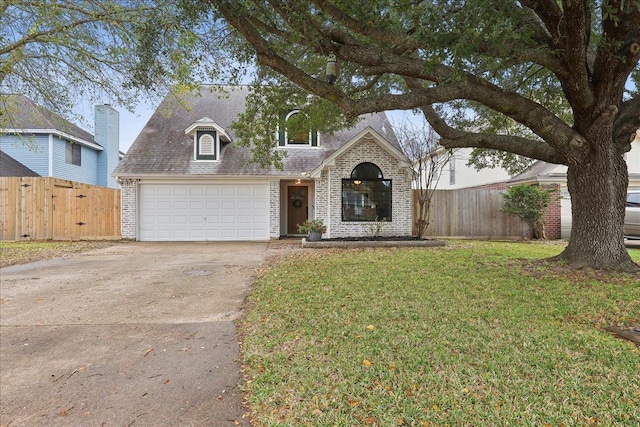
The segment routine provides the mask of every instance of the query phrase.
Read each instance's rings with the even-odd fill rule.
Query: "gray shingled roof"
[[[12,129],[17,131],[26,130],[56,130],[67,134],[73,137],[80,139],[99,145],[95,140],[93,135],[77,126],[65,119],[38,105],[30,99],[23,95],[19,94],[3,94],[0,97],[0,109],[9,113],[8,121],[2,120],[0,128]]]
[[[566,174],[562,173],[561,174],[553,173],[556,168],[558,168],[559,164],[553,164],[538,160],[531,165],[526,170],[515,176],[511,178],[508,182],[511,183],[523,181],[527,181],[536,180],[540,178],[551,177],[566,177]]]
[[[40,175],[35,172],[15,159],[4,152],[0,150],[0,176],[5,177],[39,177]]]
[[[273,168],[264,169],[253,163],[247,163],[251,156],[248,148],[235,146],[233,142],[235,136],[230,124],[245,108],[245,100],[250,90],[249,86],[226,87],[224,92],[214,91],[212,86],[204,86],[198,95],[187,95],[178,97],[170,93],[160,104],[115,170],[113,175],[124,177],[147,176],[162,176],[199,175],[300,176],[300,172],[308,172],[317,166],[326,158],[368,126],[370,126],[397,148],[400,149],[397,139],[385,114],[380,113],[364,116],[353,128],[337,132],[333,135],[321,134],[319,148],[287,148],[288,156],[283,162],[284,170]],[[233,141],[228,144],[223,144],[219,162],[195,162],[194,157],[193,137],[185,134],[185,130],[198,120],[206,117],[210,118],[227,132]]]

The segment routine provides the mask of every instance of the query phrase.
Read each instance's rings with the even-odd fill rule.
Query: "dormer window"
[[[278,136],[279,146],[313,147],[318,147],[319,135],[318,130],[310,129],[306,125],[305,127],[306,116],[298,110],[293,110],[285,114],[281,115],[280,125],[278,131]]]
[[[217,150],[216,148],[219,144],[216,143],[217,137],[217,133],[214,131],[202,131],[198,130],[196,134],[197,135],[196,148],[197,153],[196,158],[198,160],[217,160]]]
[[[220,156],[221,146],[224,143],[230,142],[230,138],[223,128],[216,124],[212,119],[206,117],[197,121],[185,130],[185,134],[192,136],[194,139],[194,159],[200,161],[218,161]]]

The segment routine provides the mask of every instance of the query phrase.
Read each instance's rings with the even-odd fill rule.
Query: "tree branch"
[[[378,45],[387,47],[394,46],[402,48],[402,50],[415,50],[425,47],[419,41],[409,35],[405,32],[397,32],[386,29],[382,30],[376,26],[358,21],[345,14],[336,6],[325,0],[312,0],[313,4],[333,18],[335,22],[339,22],[352,32],[364,36],[377,43]]]
[[[439,116],[431,106],[423,106],[421,109],[425,117],[433,128],[441,137],[439,144],[448,149],[466,147],[490,149],[505,151],[531,158],[557,164],[566,164],[566,158],[562,156],[551,146],[543,141],[535,140],[514,136],[477,133],[461,131],[450,126]]]
[[[623,103],[620,109],[620,112],[614,123],[613,132],[613,138],[615,143],[626,148],[634,138],[638,129],[640,129],[640,98],[634,98]],[[623,150],[628,152],[628,149]]]
[[[563,86],[573,107],[583,111],[591,108],[595,103],[595,96],[591,89],[590,78],[588,67],[587,51],[589,47],[591,18],[587,0],[562,0],[564,15],[559,24],[565,29],[564,33],[572,36],[564,37],[564,55],[568,68],[571,72],[569,79]]]

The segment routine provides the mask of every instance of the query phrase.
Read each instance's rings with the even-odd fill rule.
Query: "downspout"
[[[49,134],[48,149],[48,175],[49,177],[53,177],[53,134]]]

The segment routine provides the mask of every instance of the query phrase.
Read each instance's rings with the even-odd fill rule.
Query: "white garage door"
[[[269,193],[267,184],[143,184],[139,187],[139,241],[184,241],[269,240]]]

